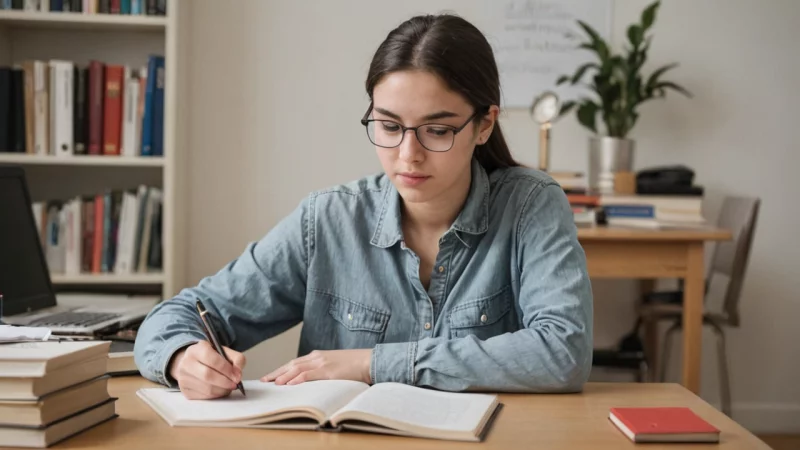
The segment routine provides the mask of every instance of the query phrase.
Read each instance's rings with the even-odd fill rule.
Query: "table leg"
[[[696,242],[688,245],[687,273],[685,279],[683,305],[683,385],[695,394],[699,394],[700,384],[700,371],[702,344],[702,317],[703,313],[705,277],[704,273],[703,242]]]
[[[644,320],[642,323],[644,338],[644,346],[645,352],[648,362],[648,377],[650,382],[657,381],[656,377],[658,373],[657,368],[659,363],[658,346],[658,332],[657,322],[650,320]],[[644,296],[654,291],[656,279],[642,279],[640,282],[640,297],[639,301],[641,302]]]

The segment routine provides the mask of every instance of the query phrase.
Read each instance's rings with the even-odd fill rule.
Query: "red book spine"
[[[104,202],[103,195],[99,195],[95,197],[94,204],[95,209],[94,216],[94,239],[93,248],[92,271],[94,273],[101,273],[102,253],[104,233],[103,234],[104,211]]]
[[[89,67],[89,82],[88,95],[89,105],[88,109],[89,135],[89,154],[96,155],[102,154],[103,134],[103,107],[104,105],[103,96],[105,88],[104,79],[104,67],[103,63],[96,61],[91,61]]]
[[[104,127],[103,128],[103,138],[104,142],[103,151],[103,155],[119,155],[121,144],[122,112],[122,102],[124,71],[124,66],[110,66],[106,66],[105,77]]]
[[[83,201],[82,226],[83,246],[82,257],[82,263],[81,272],[88,273],[92,272],[94,253],[94,233],[95,219],[94,215],[95,209],[95,203],[93,199],[86,199]]]
[[[120,14],[121,12],[121,0],[111,0],[110,3],[110,13],[113,14]]]

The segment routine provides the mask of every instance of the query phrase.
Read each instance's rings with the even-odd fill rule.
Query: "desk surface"
[[[380,449],[461,448],[511,449],[515,448],[562,449],[590,448],[597,449],[623,449],[636,447],[607,419],[609,408],[616,406],[687,406],[721,430],[721,445],[712,448],[731,449],[769,449],[763,442],[704,401],[677,384],[645,384],[589,383],[582,394],[546,395],[501,394],[501,401],[504,405],[484,443],[480,444],[388,436],[353,432],[333,433],[298,431],[204,428],[171,428],[135,395],[136,389],[154,385],[138,377],[113,378],[109,385],[110,394],[119,398],[117,405],[118,418],[87,431],[59,444],[54,448],[91,449],[119,449],[170,448],[192,450],[238,448],[289,448],[296,449],[315,448]],[[672,450],[709,449],[708,444],[664,445],[647,444],[647,450],[668,449]]]
[[[731,234],[729,230],[709,227],[710,228],[684,229],[649,229],[597,226],[597,227],[578,228],[578,238],[582,241],[718,241],[731,239]]]

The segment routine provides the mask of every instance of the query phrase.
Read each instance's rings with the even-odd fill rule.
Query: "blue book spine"
[[[2,0],[2,9],[7,10],[5,9],[9,10],[12,9],[12,0]]]
[[[131,14],[134,15],[141,15],[143,14],[142,1],[143,0],[131,0]]]
[[[156,80],[155,89],[153,97],[152,136],[152,154],[155,156],[164,156],[164,111],[165,79],[165,61],[163,57],[158,57],[156,61]]]
[[[131,0],[121,0],[120,5],[120,14],[129,15],[131,14],[131,9],[132,7]]]
[[[103,198],[103,241],[101,255],[101,272],[106,273],[110,272],[110,263],[109,259],[110,254],[109,250],[111,238],[111,218],[112,214],[111,207],[111,193],[106,193]]]
[[[63,12],[63,0],[50,0],[50,11],[53,12]]]
[[[147,78],[145,88],[144,110],[142,119],[141,156],[153,156],[152,144],[153,106],[156,78],[156,57],[151,56],[149,60],[147,71]]]
[[[604,207],[606,217],[631,218],[655,218],[655,208],[651,205],[609,205]]]

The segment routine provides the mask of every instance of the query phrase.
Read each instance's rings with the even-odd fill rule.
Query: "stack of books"
[[[47,447],[115,417],[115,400],[108,394],[106,370],[110,342],[83,341],[70,342],[38,341],[36,342],[0,343],[0,447]]]
[[[604,195],[599,198],[599,204],[603,209],[608,225],[615,226],[646,228],[700,228],[708,226],[703,214],[703,196],[640,195]]]
[[[56,60],[44,61],[30,60],[11,67],[0,67],[0,144],[0,151],[40,155],[71,156],[75,155],[134,156],[163,156],[165,61],[162,56],[151,55],[147,67],[136,68],[93,61],[83,68],[70,61]]]
[[[137,273],[158,272],[162,271],[162,213],[163,197],[161,189],[142,185],[135,191],[111,191],[95,196],[78,197],[66,202],[37,202],[32,205],[33,213],[51,273],[74,275],[82,273],[111,273],[119,275],[127,275]]]
[[[49,12],[58,13],[65,12],[91,14],[143,15],[154,16],[165,16],[167,9],[167,0],[0,0],[0,9],[10,9],[37,12]]]
[[[662,228],[700,228],[708,226],[703,214],[703,196],[675,195],[609,195],[568,193],[567,197],[576,215],[576,224],[580,213],[596,215],[601,209],[607,225],[621,227],[661,229]]]

